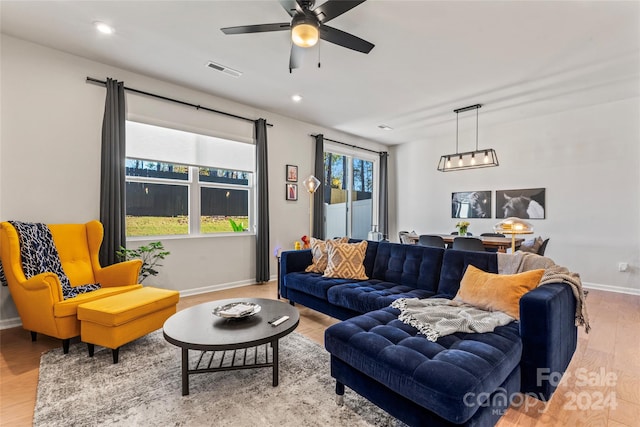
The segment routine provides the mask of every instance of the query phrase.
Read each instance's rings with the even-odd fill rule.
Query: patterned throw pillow
[[[323,277],[352,279],[359,280],[368,280],[363,263],[367,247],[367,240],[360,241],[362,242],[352,244],[346,243],[327,242],[328,258],[328,264]]]
[[[312,264],[308,266],[305,270],[305,272],[324,273],[328,263],[327,242],[312,237],[310,240],[310,245],[313,259]],[[331,240],[340,243],[345,243],[348,241],[348,237],[342,237],[337,239]]]

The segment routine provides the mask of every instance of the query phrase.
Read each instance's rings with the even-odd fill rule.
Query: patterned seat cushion
[[[426,290],[384,281],[372,279],[367,281],[348,283],[333,286],[327,290],[327,299],[329,303],[343,307],[362,313],[387,307],[395,300],[399,298],[425,298],[433,296],[433,292]]]
[[[352,318],[329,327],[325,333],[325,347],[331,354],[352,367],[427,409],[454,423],[463,423],[470,419],[483,402],[481,396],[487,396],[498,388],[519,365],[522,349],[518,322],[513,322],[490,333],[476,334],[457,333],[440,338],[437,342],[430,342],[414,328],[398,320],[399,309],[386,308]]]

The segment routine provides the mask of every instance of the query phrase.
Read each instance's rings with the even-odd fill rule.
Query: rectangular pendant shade
[[[499,166],[497,155],[494,149],[481,149],[479,150],[461,153],[450,154],[441,156],[437,170],[444,172],[468,169],[473,169]]]

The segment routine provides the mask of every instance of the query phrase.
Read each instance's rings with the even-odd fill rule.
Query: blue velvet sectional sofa
[[[473,252],[380,242],[368,242],[364,265],[369,280],[359,281],[324,277],[320,274],[303,272],[312,261],[311,250],[289,251],[281,253],[279,289],[282,297],[344,321],[327,328],[325,335],[325,346],[331,355],[331,374],[336,380],[336,393],[341,397],[345,385],[405,423],[414,426],[483,426],[494,425],[510,405],[523,404],[523,393],[548,401],[556,387],[558,379],[568,365],[577,345],[577,329],[574,322],[575,300],[569,285],[559,283],[540,286],[524,295],[520,301],[520,320],[497,328],[492,333],[474,334],[458,333],[442,337],[435,342],[429,341],[414,328],[398,320],[399,310],[388,306],[397,298],[454,298],[466,268],[470,264],[487,272],[498,273],[497,253]]]

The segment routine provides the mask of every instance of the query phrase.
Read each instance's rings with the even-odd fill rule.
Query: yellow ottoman
[[[150,287],[145,287],[79,305],[77,311],[77,316],[81,323],[81,341],[88,343],[89,356],[93,356],[95,344],[112,349],[113,357],[113,363],[118,363],[118,353],[119,347],[162,327],[166,319],[176,313],[176,306],[179,300],[179,292],[175,291]]]

